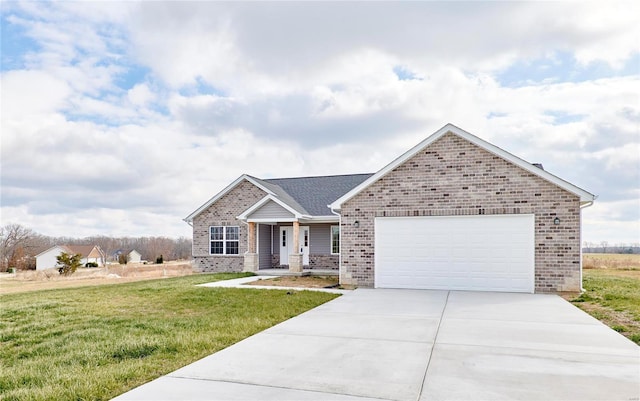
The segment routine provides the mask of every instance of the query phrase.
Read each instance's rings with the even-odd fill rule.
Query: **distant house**
[[[56,245],[36,255],[36,270],[43,270],[57,267],[57,258],[60,254],[65,253],[72,255],[77,254],[81,255],[81,263],[83,266],[88,263],[93,262],[98,264],[98,266],[103,266],[104,252],[96,245]]]
[[[119,261],[120,255],[124,254],[127,255],[127,262],[134,263],[139,263],[142,261],[141,258],[142,255],[137,251],[135,249],[131,250],[117,250],[114,254],[114,259],[115,261]]]

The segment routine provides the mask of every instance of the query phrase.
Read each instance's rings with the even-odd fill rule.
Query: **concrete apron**
[[[365,400],[369,399],[406,400],[637,400],[640,396],[640,347],[556,295],[408,290],[359,289],[264,331],[212,355],[122,395],[117,400]]]

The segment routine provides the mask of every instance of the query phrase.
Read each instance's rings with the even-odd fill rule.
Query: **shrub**
[[[118,260],[119,264],[124,265],[126,265],[128,261],[127,255],[123,253],[122,253],[118,256]]]
[[[163,255],[161,254],[160,256],[156,258],[156,264],[163,264]]]
[[[96,268],[98,267],[98,263],[96,262],[89,262],[85,264],[85,267],[90,268]]]
[[[70,255],[64,252],[57,256],[56,258],[59,266],[58,270],[60,274],[65,276],[73,274],[77,269],[77,268],[81,266],[81,254]]]

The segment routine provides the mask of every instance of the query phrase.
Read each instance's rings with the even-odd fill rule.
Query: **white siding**
[[[273,219],[275,222],[279,219],[289,219],[294,217],[294,215],[283,207],[273,201],[269,201],[261,207],[248,216],[249,219]]]
[[[258,239],[259,269],[267,269],[272,267],[271,252],[271,246],[272,242],[271,233],[271,226],[264,224],[258,224]]]
[[[36,270],[43,270],[51,268],[55,268],[57,264],[57,258],[61,253],[65,251],[65,250],[57,246],[56,246],[40,254],[36,258]]]
[[[310,254],[319,255],[327,255],[331,254],[331,224],[312,224],[314,225],[309,225],[310,229]]]

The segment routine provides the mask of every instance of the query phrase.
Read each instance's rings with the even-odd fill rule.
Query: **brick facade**
[[[326,270],[339,270],[339,255],[313,254],[309,254],[309,266],[306,268],[313,270],[313,269]]]
[[[535,214],[535,292],[581,291],[580,250],[580,201],[579,197],[491,153],[456,135],[447,133],[342,205],[341,234],[341,250],[342,260],[340,283],[369,287],[374,286],[374,218],[386,216],[432,216],[496,214]],[[562,224],[554,226],[554,217],[560,218]],[[355,228],[352,223],[359,220],[359,227]]]
[[[194,265],[197,270],[203,272],[239,272],[243,271],[244,254],[247,250],[247,243],[248,229],[246,224],[235,218],[264,197],[266,193],[248,181],[243,181],[194,218],[193,223],[193,249]],[[210,255],[209,226],[239,226],[239,255]]]
[[[339,255],[315,254],[309,254],[309,266],[305,265],[305,269],[315,270],[313,269],[322,270],[339,270]],[[280,265],[280,259],[279,254],[274,254],[271,256],[272,260],[272,268],[288,268],[288,265]]]

